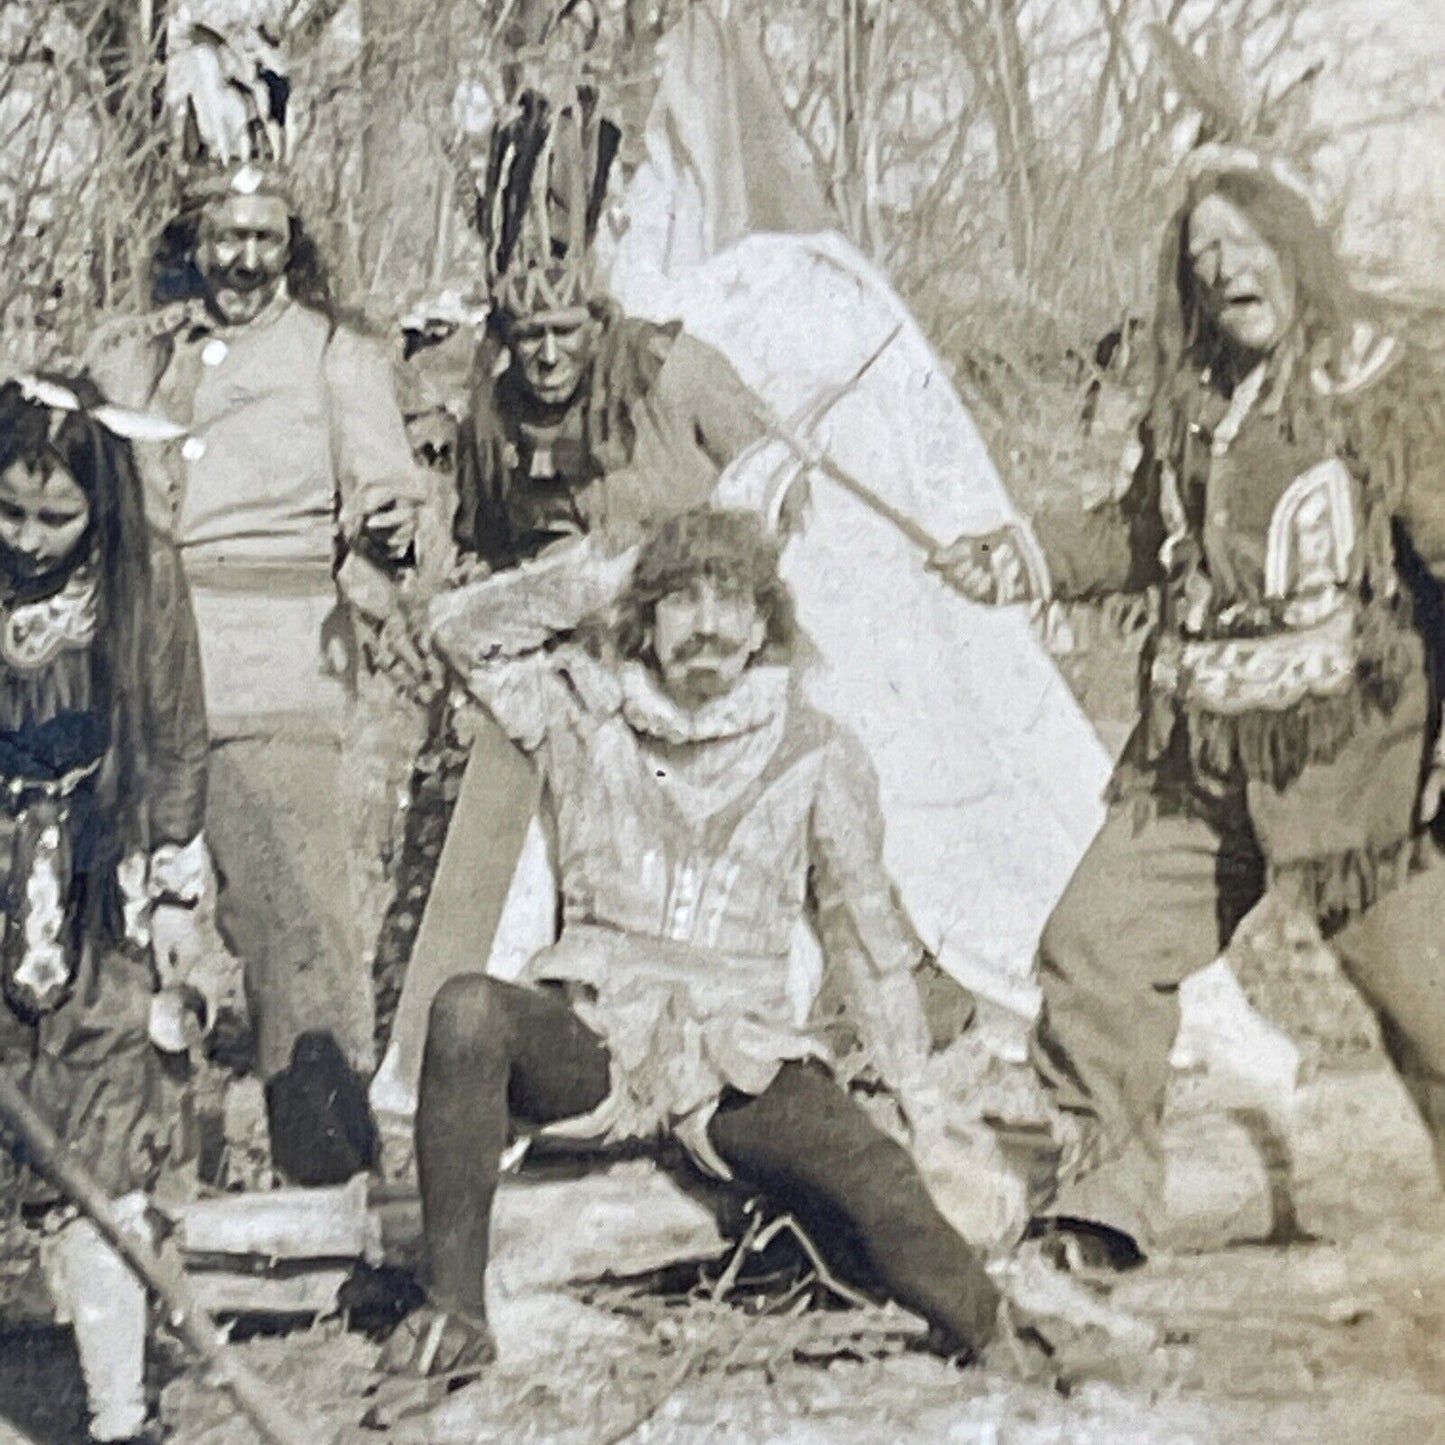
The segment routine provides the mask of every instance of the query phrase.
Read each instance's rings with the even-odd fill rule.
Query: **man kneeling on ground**
[[[563,923],[560,941],[533,957],[519,985],[471,974],[445,984],[431,1010],[416,1128],[428,1302],[394,1334],[382,1363],[394,1371],[465,1376],[493,1358],[484,1298],[491,1209],[510,1133],[566,1123],[568,1137],[612,1142],[673,1136],[703,1169],[782,1203],[824,1241],[837,1240],[840,1219],[886,1294],[926,1318],[942,1351],[973,1357],[994,1334],[1000,1299],[974,1250],[938,1211],[909,1150],[880,1129],[841,1084],[824,1033],[803,1023],[789,995],[790,953],[806,913],[878,1070],[907,1115],[916,1147],[942,1125],[924,1079],[930,1040],[914,970],[925,953],[882,866],[882,824],[871,766],[857,740],[803,702],[794,665],[794,616],[774,546],[753,514],[694,510],[668,522],[630,559],[566,569],[567,599],[509,598],[505,623],[459,607],[438,625],[438,646],[500,725],[539,763],[555,825]],[[577,630],[578,621],[626,580],[606,626]]]

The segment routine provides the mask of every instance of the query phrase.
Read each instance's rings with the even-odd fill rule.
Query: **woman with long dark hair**
[[[0,882],[3,916],[0,1064],[20,1079],[34,1104],[134,1221],[141,1220],[145,1191],[185,1156],[182,1062],[165,1060],[151,1037],[171,1047],[184,1041],[164,1028],[165,1002],[203,1006],[182,975],[200,951],[181,960],[160,945],[200,939],[192,918],[210,877],[201,832],[205,801],[207,732],[194,621],[176,557],[148,535],[135,464],[118,414],[88,379],[51,375],[0,384]],[[136,1437],[143,1426],[144,1293],[89,1227],[75,1222],[59,1233],[53,1279],[75,1325],[91,1397],[93,1439]]]
[[[1445,1157],[1445,959],[1437,940],[1443,886],[1428,832],[1439,802],[1439,579],[1445,576],[1445,497],[1438,445],[1426,445],[1442,389],[1403,347],[1381,335],[1346,280],[1307,188],[1287,166],[1239,146],[1208,145],[1195,152],[1187,194],[1165,232],[1159,271],[1155,380],[1133,484],[1118,503],[1089,513],[1039,513],[1033,520],[1057,597],[1095,597],[1110,591],[1154,591],[1159,619],[1143,652],[1140,720],[1117,771],[1110,812],[1045,930],[1038,959],[1045,1004],[1035,1037],[1035,1061],[1070,1127],[1071,1166],[1050,1211],[1129,1257],[1159,1236],[1163,1167],[1159,1128],[1183,979],[1211,962],[1268,886],[1301,905],[1334,940],[1348,973],[1380,1017],[1388,1050]],[[1002,559],[1025,544],[1016,537],[964,539],[937,559],[941,570],[975,600],[1006,600]]]

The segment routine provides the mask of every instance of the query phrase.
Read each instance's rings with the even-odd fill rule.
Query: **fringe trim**
[[[1159,757],[1167,750],[1175,727],[1185,725],[1191,765],[1216,778],[1228,778],[1238,765],[1248,777],[1282,790],[1297,780],[1309,764],[1333,762],[1370,716],[1389,717],[1400,703],[1409,676],[1423,667],[1420,638],[1387,607],[1366,608],[1359,620],[1359,657],[1352,685],[1335,695],[1311,695],[1279,711],[1253,710],[1233,717],[1177,703],[1174,699],[1157,695],[1149,697],[1147,709],[1150,757]]]
[[[1428,831],[1389,842],[1276,866],[1266,860],[1266,888],[1285,892],[1311,912],[1328,937],[1417,874],[1445,865],[1445,851]],[[1136,834],[1160,817],[1196,817],[1218,826],[1218,810],[1185,787],[1162,784],[1137,764],[1123,764],[1109,785],[1108,803],[1130,807]]]
[[[1236,761],[1249,778],[1266,781],[1279,790],[1296,781],[1311,763],[1332,763],[1359,729],[1368,708],[1358,685],[1335,697],[1309,697],[1284,712],[1252,712],[1233,717],[1186,708],[1180,716],[1188,729],[1190,760],[1203,771],[1220,778],[1231,775]]]
[[[1441,850],[1427,832],[1403,838],[1387,845],[1375,846],[1269,868],[1268,885],[1289,890],[1313,911],[1327,935],[1337,930],[1418,873],[1438,864],[1442,858]]]

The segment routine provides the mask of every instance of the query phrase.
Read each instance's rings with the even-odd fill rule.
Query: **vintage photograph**
[[[0,1445],[1445,1445],[1445,0],[0,0],[0,1331]]]

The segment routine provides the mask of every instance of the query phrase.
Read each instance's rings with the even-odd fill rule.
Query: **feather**
[[[80,410],[80,402],[75,393],[63,385],[28,374],[21,374],[14,377],[25,399],[41,404],[51,410],[74,412]]]
[[[104,404],[94,409],[94,418],[115,436],[132,441],[159,442],[178,440],[188,435],[186,428],[164,417],[155,414],[135,411],[110,404]]]
[[[205,161],[226,166],[250,160],[277,161],[284,159],[284,126],[290,86],[284,58],[276,48],[263,41],[243,49],[209,26],[194,23],[172,53],[168,67],[168,86],[171,102],[184,116],[184,156],[190,162]]]
[[[1214,53],[1207,59],[1193,53],[1164,25],[1156,23],[1148,27],[1151,44],[1169,82],[1189,105],[1200,113],[1209,137],[1216,140],[1237,140],[1246,130],[1249,107],[1239,73],[1223,54],[1219,46],[1211,47]]]
[[[104,402],[89,412],[94,420],[116,436],[128,440],[153,441],[168,441],[180,439],[187,434],[186,428],[158,415],[131,410]],[[62,384],[22,372],[13,378],[26,399],[39,404],[52,411],[74,413],[84,410],[75,392]]]
[[[1318,151],[1329,139],[1328,132],[1312,125],[1317,83],[1325,68],[1324,61],[1316,61],[1274,94],[1267,94],[1258,107],[1257,131],[1277,149],[1297,159],[1301,159]]]

